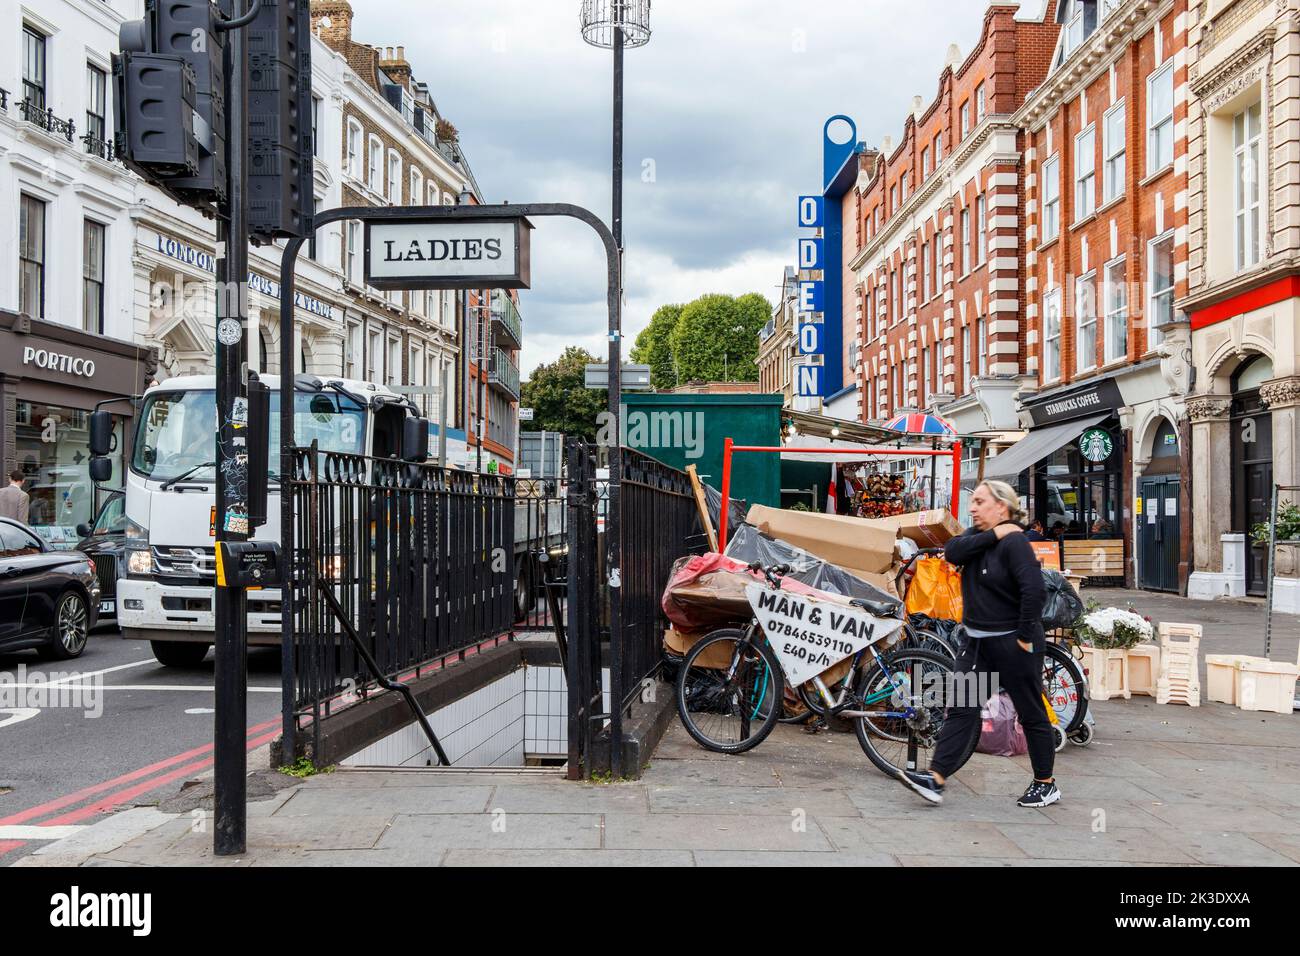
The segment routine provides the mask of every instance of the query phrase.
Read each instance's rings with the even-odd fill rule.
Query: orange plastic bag
[[[935,619],[960,621],[962,617],[962,603],[960,581],[960,573],[955,566],[938,557],[923,557],[916,562],[912,579],[906,593],[905,604],[908,615],[920,613]]]

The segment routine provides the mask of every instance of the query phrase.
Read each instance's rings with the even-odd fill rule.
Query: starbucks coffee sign
[[[365,251],[365,275],[367,284],[382,289],[438,289],[527,288],[530,282],[529,222],[521,217],[513,219],[483,219],[461,220],[444,218],[422,221],[368,222],[366,228]]]
[[[1113,451],[1113,440],[1108,432],[1100,428],[1089,428],[1083,432],[1079,442],[1080,452],[1085,459],[1093,463],[1100,463],[1109,458]]]

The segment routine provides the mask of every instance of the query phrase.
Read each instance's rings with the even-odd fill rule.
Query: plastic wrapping
[[[894,596],[838,567],[786,542],[764,535],[751,525],[741,523],[737,526],[726,550],[726,555],[747,564],[757,562],[767,565],[787,564],[792,569],[788,577],[825,593],[876,601],[897,601]]]
[[[721,492],[706,483],[702,483],[703,490],[710,521],[715,531],[719,528],[719,524],[721,505]],[[728,530],[730,535],[732,529],[738,528],[744,523],[748,509],[748,503],[742,499],[732,498],[729,503],[728,514]]]
[[[1046,598],[1042,614],[1042,622],[1045,628],[1072,628],[1084,611],[1083,603],[1067,579],[1060,572],[1044,568],[1042,573],[1046,592]]]
[[[1016,756],[1028,753],[1028,745],[1011,699],[1005,692],[1000,692],[990,698],[982,710],[982,728],[977,750],[982,753],[1000,756]]]

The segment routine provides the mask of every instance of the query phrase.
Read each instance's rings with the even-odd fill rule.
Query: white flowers
[[[1111,637],[1117,630],[1128,630],[1136,633],[1140,640],[1149,640],[1154,632],[1151,623],[1132,611],[1113,607],[1104,607],[1086,614],[1083,618],[1083,622],[1091,631],[1100,636]]]

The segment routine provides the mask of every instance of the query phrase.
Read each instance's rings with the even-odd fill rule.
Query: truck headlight
[[[127,570],[129,574],[140,575],[150,575],[153,571],[153,565],[151,553],[147,550],[137,549],[131,549],[127,552]]]

